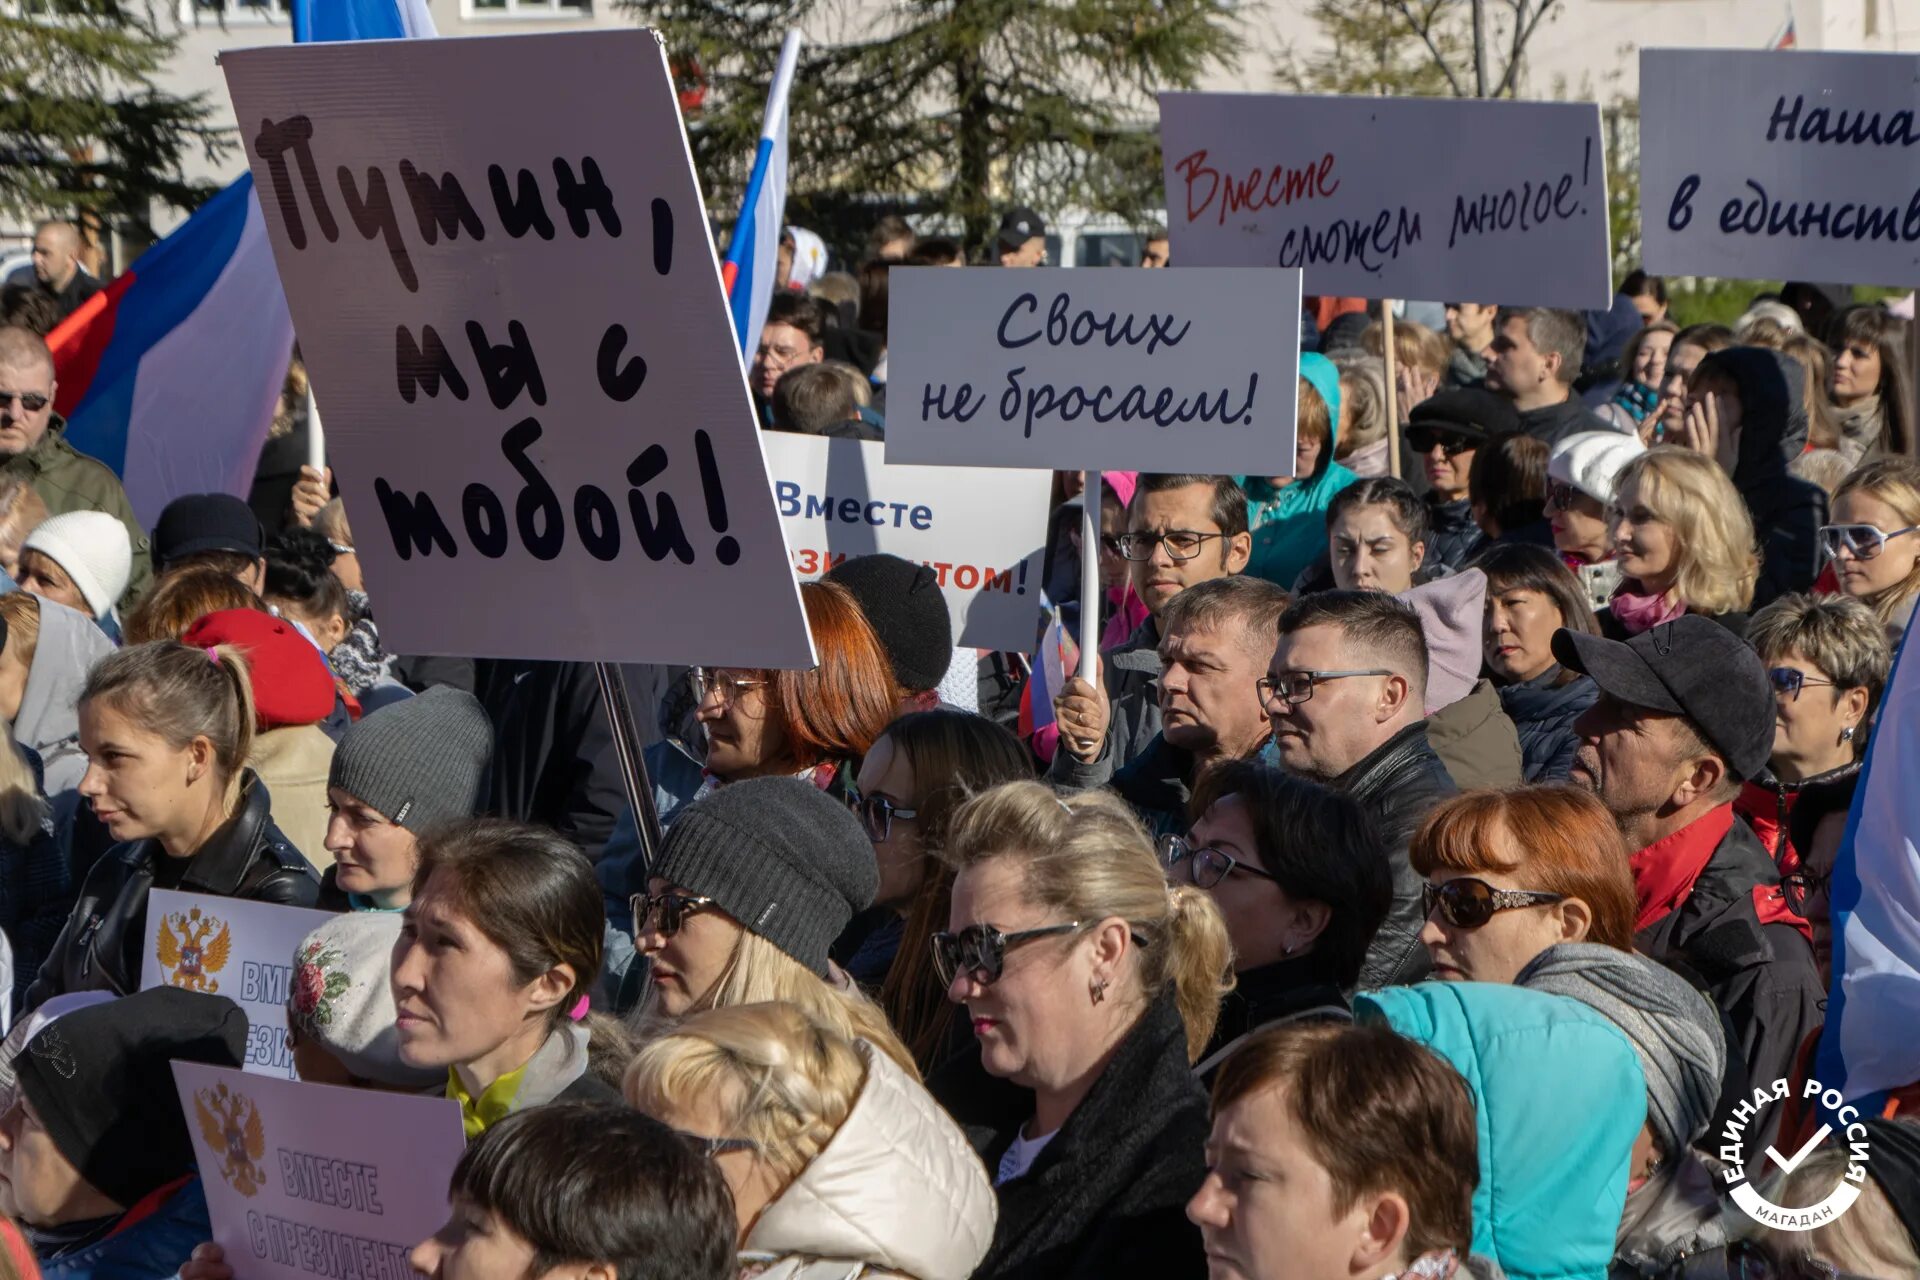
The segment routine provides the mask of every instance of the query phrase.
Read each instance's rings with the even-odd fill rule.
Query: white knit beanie
[[[24,541],[22,548],[36,550],[56,562],[79,589],[96,619],[104,618],[126,591],[131,572],[132,551],[128,532],[118,518],[100,511],[82,510],[51,517],[34,528]]]

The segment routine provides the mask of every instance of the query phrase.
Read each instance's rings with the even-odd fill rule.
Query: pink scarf
[[[1648,594],[1635,589],[1640,585],[1636,579],[1625,579],[1609,601],[1609,609],[1628,635],[1639,635],[1662,623],[1674,620],[1687,612],[1685,604],[1677,601],[1669,602],[1664,594]]]

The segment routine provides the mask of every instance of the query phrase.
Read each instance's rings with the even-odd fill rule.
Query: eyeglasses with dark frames
[[[633,894],[629,901],[635,936],[646,931],[650,918],[657,912],[659,916],[658,931],[662,937],[671,937],[678,933],[689,916],[714,905],[713,899],[702,895],[685,894],[670,890],[657,895],[644,893]]]
[[[0,408],[9,408],[16,400],[26,412],[38,412],[51,404],[51,398],[41,393],[22,393],[0,390]]]
[[[969,925],[956,932],[937,932],[930,939],[934,964],[943,986],[950,987],[958,974],[965,972],[979,985],[990,985],[1002,976],[1007,951],[1033,941],[1072,933],[1082,927],[1078,921],[1007,933],[990,924]]]
[[[1468,437],[1439,432],[1424,428],[1413,428],[1408,430],[1406,437],[1407,443],[1416,454],[1428,454],[1438,445],[1448,459],[1455,458],[1461,453],[1478,449],[1478,441]]]
[[[1283,697],[1288,704],[1295,705],[1309,701],[1317,684],[1347,678],[1395,675],[1391,670],[1377,668],[1349,670],[1315,670],[1287,672],[1277,679],[1271,676],[1262,677],[1256,681],[1256,689],[1263,707],[1270,706],[1275,700]]]
[[[876,844],[885,842],[890,836],[892,823],[895,819],[910,821],[919,818],[918,809],[902,807],[889,798],[881,795],[862,796],[850,793],[847,801],[850,808],[860,820],[871,840]]]
[[[1181,836],[1168,834],[1159,839],[1158,846],[1163,868],[1170,871],[1185,861],[1188,865],[1191,882],[1200,889],[1213,889],[1234,871],[1241,871],[1278,883],[1278,878],[1266,870],[1246,863],[1212,846],[1196,846]]]
[[[1809,900],[1824,893],[1829,889],[1832,876],[1832,870],[1817,873],[1808,871],[1803,864],[1800,868],[1783,876],[1781,880],[1782,894],[1786,904],[1794,914],[1804,917]]]
[[[1191,560],[1199,555],[1206,542],[1228,536],[1219,532],[1210,533],[1182,530],[1159,532],[1131,532],[1115,536],[1117,552],[1129,561],[1142,562],[1150,560],[1158,547],[1164,544],[1171,559],[1182,562]]]
[[[1797,702],[1803,687],[1835,687],[1836,681],[1811,677],[1796,668],[1775,667],[1769,669],[1768,674],[1771,685],[1776,693]]]
[[[1459,877],[1440,885],[1426,884],[1422,886],[1423,917],[1431,917],[1437,908],[1443,920],[1452,927],[1471,930],[1485,927],[1498,912],[1536,906],[1551,905],[1565,900],[1566,895],[1545,891],[1498,889],[1474,877]]]

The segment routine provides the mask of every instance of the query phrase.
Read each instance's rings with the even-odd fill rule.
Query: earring
[[[1283,956],[1290,957],[1294,952],[1294,945],[1287,943],[1283,945]]]
[[[1094,1004],[1104,1003],[1105,995],[1108,984],[1105,978],[1095,978],[1090,985],[1090,993]]]
[[[1855,736],[1855,727],[1850,725],[1843,728],[1840,736],[1843,742],[1852,742]]]

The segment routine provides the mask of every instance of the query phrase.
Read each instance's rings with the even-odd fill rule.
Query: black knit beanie
[[[950,611],[933,570],[887,552],[849,558],[825,575],[825,580],[841,586],[853,595],[887,655],[897,683],[907,692],[924,692],[937,688],[946,675],[954,652]]]
[[[878,888],[877,862],[870,838],[848,808],[806,780],[782,777],[749,779],[725,785],[683,809],[669,829],[659,861],[650,873],[689,892],[707,897],[739,923],[823,978],[828,973],[828,949],[856,913],[870,906]]]
[[[237,1068],[243,1064],[249,1024],[244,1012],[227,997],[159,987],[69,1012],[40,1030],[16,1060],[18,1087],[30,1102],[56,1147],[87,1182],[125,1208],[193,1169],[194,1153],[170,1064],[185,1061]]]

